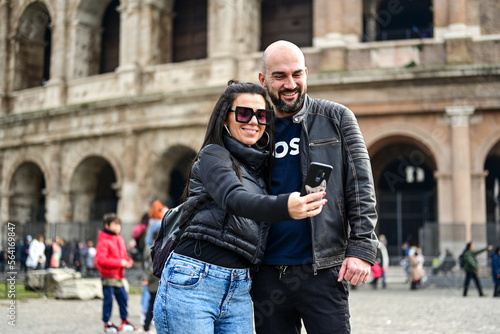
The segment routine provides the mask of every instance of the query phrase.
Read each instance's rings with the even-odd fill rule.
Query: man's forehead
[[[304,68],[299,68],[294,70],[286,69],[277,69],[272,71],[271,74],[272,75],[289,74],[289,73],[294,74],[299,74],[304,72]]]
[[[304,61],[302,57],[292,50],[286,49],[280,49],[270,53],[266,58],[266,64],[268,68],[272,67],[273,71],[275,70],[279,71],[281,67],[282,69],[287,71],[291,71],[304,70],[305,66]]]

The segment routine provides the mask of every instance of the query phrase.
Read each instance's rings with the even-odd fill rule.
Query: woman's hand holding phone
[[[289,195],[288,201],[288,210],[291,218],[296,219],[302,219],[318,215],[322,211],[323,205],[327,203],[327,200],[322,198],[326,195],[326,192],[317,192],[301,196],[299,192],[294,192]]]

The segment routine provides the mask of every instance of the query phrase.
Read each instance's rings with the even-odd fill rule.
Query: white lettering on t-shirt
[[[290,151],[290,155],[295,155],[299,154],[299,144],[300,138],[293,138],[290,142],[290,147],[292,150]]]
[[[277,142],[275,146],[275,158],[282,158],[286,156],[287,154],[294,155],[298,155],[299,153],[299,146],[300,138],[293,138],[290,142],[289,146],[285,141],[283,141]]]

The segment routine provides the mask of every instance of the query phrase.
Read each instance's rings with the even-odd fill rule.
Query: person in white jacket
[[[381,260],[381,266],[383,270],[382,277],[381,275],[382,281],[382,286],[384,290],[386,287],[386,275],[389,265],[389,260],[390,262],[389,255],[387,249],[387,238],[383,234],[379,236],[379,243],[378,248],[380,249],[382,262]]]
[[[39,235],[36,239],[32,240],[29,247],[29,252],[28,256],[26,260],[26,267],[33,269],[44,269],[45,263],[46,263],[44,239],[43,235]]]

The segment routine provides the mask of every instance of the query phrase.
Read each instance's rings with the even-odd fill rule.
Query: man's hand
[[[344,279],[354,285],[359,285],[367,282],[370,274],[371,268],[371,264],[361,259],[353,257],[346,257],[343,262],[341,268],[339,272],[339,276],[338,281],[340,282]]]

